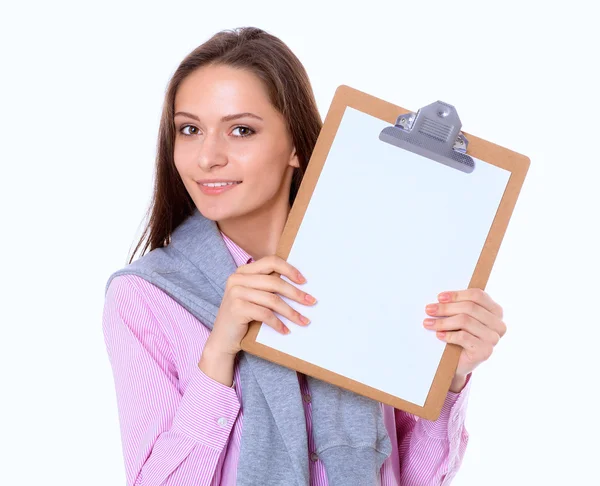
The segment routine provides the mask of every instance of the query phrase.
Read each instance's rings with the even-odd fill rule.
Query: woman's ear
[[[295,148],[290,158],[289,165],[296,168],[299,168],[300,166],[299,160]]]

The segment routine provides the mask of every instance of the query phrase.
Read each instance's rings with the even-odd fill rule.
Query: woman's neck
[[[289,203],[278,207],[264,208],[260,211],[240,218],[218,222],[219,229],[241,248],[249,254],[256,260],[275,253],[289,213],[290,208]]]

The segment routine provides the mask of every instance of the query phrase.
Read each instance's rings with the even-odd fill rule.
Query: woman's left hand
[[[426,307],[426,311],[429,316],[444,316],[437,319],[425,319],[424,324],[427,329],[435,330],[438,338],[448,343],[456,344],[462,347],[461,354],[451,389],[456,388],[463,389],[460,385],[466,382],[467,375],[473,371],[477,366],[489,358],[500,339],[506,332],[506,325],[503,321],[503,310],[501,306],[492,300],[486,292],[477,288],[471,288],[465,290],[444,292],[438,295],[439,304],[431,304]],[[427,325],[430,320],[432,325]]]

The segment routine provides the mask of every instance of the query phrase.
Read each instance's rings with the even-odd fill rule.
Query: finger
[[[229,277],[228,282],[229,287],[238,286],[247,287],[279,294],[305,305],[315,305],[316,299],[308,293],[301,290],[294,285],[284,280],[280,277],[275,275],[251,274],[234,274]]]
[[[459,331],[445,331],[436,333],[438,338],[450,344],[455,344],[460,346],[464,349],[471,361],[476,362],[486,361],[491,355],[493,351],[493,347],[466,331],[461,330]]]
[[[306,282],[306,280],[302,275],[298,269],[282,258],[276,255],[270,255],[251,263],[239,266],[236,271],[237,273],[248,274],[271,274],[275,272],[280,275],[283,275],[292,281],[302,284]]]
[[[298,312],[282,300],[280,296],[273,293],[242,286],[236,286],[231,289],[230,294],[232,298],[241,300],[253,303],[268,309],[274,311],[299,325],[306,326],[310,320]]]
[[[437,316],[448,317],[460,314],[466,314],[474,318],[494,331],[500,336],[503,336],[506,330],[505,324],[496,316],[480,305],[472,301],[467,300],[446,304],[436,304],[432,311],[427,306],[426,310],[427,314],[431,316]]]
[[[241,305],[248,317],[250,319],[263,322],[278,332],[285,335],[290,333],[289,328],[270,310],[262,306],[244,300]]]
[[[449,291],[443,292],[437,297],[441,299],[442,294],[448,294],[448,300],[439,300],[442,302],[453,302],[472,301],[476,303],[501,319],[503,318],[503,310],[501,306],[494,301],[492,299],[484,290],[477,288],[472,288],[468,289],[455,291]]]
[[[465,314],[461,314],[454,316],[445,318],[435,319],[428,323],[429,319],[425,320],[424,324],[426,328],[437,331],[450,331],[465,330],[477,338],[494,346],[499,342],[500,338],[498,333],[474,318]]]

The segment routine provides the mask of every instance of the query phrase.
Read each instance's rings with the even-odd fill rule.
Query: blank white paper
[[[424,405],[445,347],[444,343],[422,325],[427,304],[436,302],[440,291],[467,289],[511,173],[476,158],[473,173],[467,174],[379,140],[379,133],[388,123],[351,107],[347,107],[288,258],[307,278],[307,284],[297,286],[315,296],[319,301],[311,308],[282,297],[292,307],[312,320],[306,328],[277,315],[293,331],[285,337],[263,323],[256,338],[258,342],[418,405]]]

